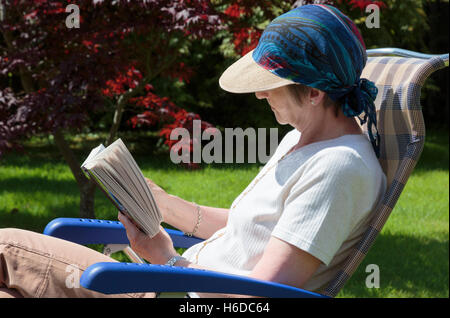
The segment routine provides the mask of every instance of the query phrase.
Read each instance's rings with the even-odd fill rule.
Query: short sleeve
[[[284,202],[284,208],[278,222],[273,230],[272,235],[297,247],[316,257],[327,266],[347,238],[356,224],[363,218],[367,216],[373,203],[373,183],[367,173],[367,167],[358,155],[349,151],[342,151],[332,152],[324,151],[312,157],[305,165],[304,171],[291,189]]]

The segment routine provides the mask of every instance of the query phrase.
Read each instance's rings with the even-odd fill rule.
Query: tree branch
[[[106,146],[110,145],[116,137],[118,130],[120,126],[121,120],[125,107],[129,100],[131,98],[135,96],[142,91],[144,86],[151,80],[147,78],[143,78],[140,82],[134,89],[130,89],[119,97],[114,114],[113,120],[107,140],[105,142]]]
[[[146,84],[158,76],[162,72],[175,62],[178,55],[174,54],[164,63],[154,72],[143,78],[140,82],[134,89],[130,89],[119,97],[117,102],[116,107],[113,118],[113,123],[112,123],[108,137],[105,143],[108,147],[115,139],[120,126],[121,121],[124,109],[128,102],[130,98],[131,98],[142,92]]]

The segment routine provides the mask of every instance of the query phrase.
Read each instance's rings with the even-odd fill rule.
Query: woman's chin
[[[276,121],[281,125],[285,125],[289,123],[287,122],[280,117],[282,116],[280,116],[278,111],[271,106],[271,108],[274,114]]]
[[[281,119],[280,119],[276,116],[275,115],[276,120],[278,123],[278,124],[282,125],[286,125],[289,123],[285,121]]]

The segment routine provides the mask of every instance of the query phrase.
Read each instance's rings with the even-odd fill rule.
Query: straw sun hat
[[[219,79],[219,84],[222,89],[232,93],[250,93],[273,89],[283,86],[296,83],[292,81],[281,77],[272,73],[256,63],[252,56],[254,49],[246,54],[226,69]]]

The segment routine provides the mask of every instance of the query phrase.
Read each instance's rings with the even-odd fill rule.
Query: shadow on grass
[[[12,227],[24,229],[42,233],[46,225],[55,218],[60,217],[77,217],[79,208],[77,203],[72,203],[68,202],[64,203],[59,202],[55,205],[49,204],[46,213],[38,214],[31,213],[20,207],[9,211],[2,208],[0,210],[0,228]]]
[[[51,179],[44,177],[29,176],[23,177],[18,176],[16,177],[9,177],[0,179],[0,191],[5,191],[17,193],[33,193],[38,191],[41,192],[51,192],[59,195],[63,195],[67,194],[72,195],[74,194],[78,196],[79,194],[77,186],[74,179],[72,180],[57,180]]]
[[[389,289],[398,297],[448,297],[449,257],[449,247],[448,240],[442,242],[432,238],[423,238],[414,236],[393,234],[380,234],[366,257],[354,274],[341,291],[340,297],[379,297],[389,295]],[[366,273],[365,270],[368,264],[375,264],[379,266],[380,280],[380,288],[367,288],[365,283],[366,279],[371,272]]]

